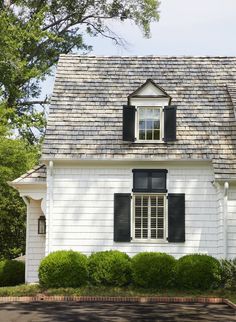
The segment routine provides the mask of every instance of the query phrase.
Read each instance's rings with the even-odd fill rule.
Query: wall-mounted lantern
[[[46,220],[45,216],[41,215],[38,220],[38,234],[46,234]]]

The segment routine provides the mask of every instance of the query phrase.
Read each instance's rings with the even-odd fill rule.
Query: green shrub
[[[45,287],[79,287],[87,282],[88,274],[88,268],[87,257],[81,253],[70,250],[68,251],[58,251],[51,253],[41,261],[39,269],[39,280],[41,285]]]
[[[192,254],[181,257],[177,262],[176,265],[176,287],[183,289],[196,289],[205,290],[215,288],[219,285],[220,279],[220,265],[219,261],[211,256],[206,255],[202,254]]]
[[[3,260],[1,261],[0,262],[0,286],[13,286],[24,283],[25,279],[25,265],[23,262],[12,260]]]
[[[132,273],[133,281],[135,285],[147,288],[163,288],[171,286],[173,282],[173,278],[174,268],[176,260],[173,256],[164,253],[152,252],[143,252],[136,255],[132,258]]]
[[[221,286],[227,289],[229,289],[236,290],[236,257],[235,259],[229,260],[222,260],[220,261],[221,267]]]
[[[128,255],[119,251],[113,250],[115,251],[104,251],[93,253],[89,258],[89,278],[92,284],[96,285],[100,285],[100,284],[104,285],[119,286],[127,285],[131,280],[131,266],[130,259]]]

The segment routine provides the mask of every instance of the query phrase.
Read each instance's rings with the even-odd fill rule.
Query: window
[[[162,111],[161,107],[138,107],[138,123],[137,136],[138,140],[153,141],[157,140],[158,141],[162,139],[162,132],[161,119]]]
[[[133,210],[134,208],[133,232],[133,236],[135,240],[145,240],[156,239],[163,240],[166,238],[165,233],[166,227],[165,223],[166,217],[165,213],[166,203],[166,196],[162,194],[155,195],[153,194],[148,195],[144,194],[134,194],[134,205]]]

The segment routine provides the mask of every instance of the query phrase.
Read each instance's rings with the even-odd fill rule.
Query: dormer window
[[[136,136],[139,141],[159,141],[162,137],[162,128],[161,124],[162,108],[160,107],[149,107],[141,106],[137,108],[137,132],[138,132]]]
[[[176,107],[171,105],[170,106],[171,98],[161,87],[157,85],[151,80],[148,80],[134,92],[128,96],[128,105],[123,106],[123,140],[126,141],[141,143],[149,143],[173,141],[176,141]]]

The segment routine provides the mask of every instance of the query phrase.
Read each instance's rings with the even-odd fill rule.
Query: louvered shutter
[[[129,242],[131,238],[130,237],[130,227],[131,205],[131,194],[123,193],[117,193],[115,194],[114,195],[114,241],[119,242]]]
[[[185,242],[185,194],[178,193],[174,194],[170,193],[172,194],[168,194],[168,241],[171,242]]]
[[[125,105],[123,107],[123,141],[127,141],[134,142],[135,140],[135,106],[131,106]]]
[[[166,142],[171,141],[175,141],[176,139],[176,111],[177,107],[175,106],[165,106],[164,109],[164,141]]]

